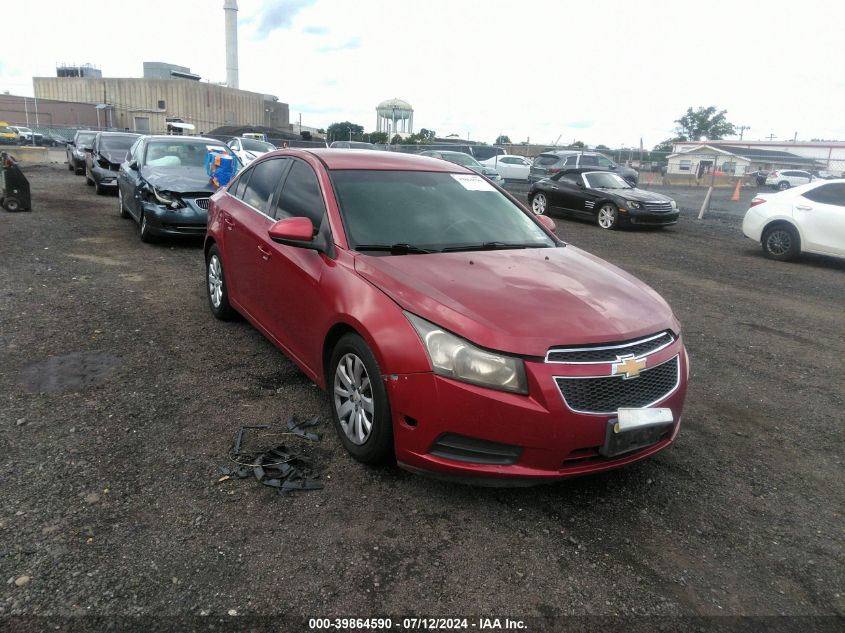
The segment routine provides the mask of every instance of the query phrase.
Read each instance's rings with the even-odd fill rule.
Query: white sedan
[[[777,193],[757,194],[745,216],[742,229],[745,236],[761,244],[765,255],[775,260],[791,260],[806,252],[828,255],[845,258],[845,179],[816,181]]]
[[[247,165],[260,155],[277,149],[273,144],[260,140],[249,138],[238,137],[230,140],[227,144],[231,150],[235,153],[244,165]]]
[[[498,155],[479,162],[483,165],[494,168],[504,179],[511,180],[518,180],[527,181],[531,164],[529,160],[521,156],[509,155]]]

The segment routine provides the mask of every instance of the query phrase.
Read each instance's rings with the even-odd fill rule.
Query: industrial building
[[[10,124],[35,128],[77,128],[96,127],[98,123],[98,112],[95,104],[85,103],[48,100],[22,96],[3,94],[0,98],[0,120]]]
[[[78,66],[63,65],[57,68],[57,77],[33,77],[35,99],[82,103],[95,107],[98,127],[130,130],[141,133],[162,133],[185,130],[199,133],[224,126],[251,126],[290,131],[289,106],[274,96],[238,89],[237,22],[237,0],[225,0],[226,85],[200,81],[200,76],[193,73],[186,67],[163,62],[144,62],[144,78],[105,78],[100,71],[89,64]]]
[[[198,132],[226,125],[244,125],[261,126],[289,130],[289,107],[274,96],[239,90],[211,83],[182,79],[51,77],[34,77],[33,81],[35,98],[96,104],[102,112],[102,127],[132,130],[141,133],[166,133],[168,119],[177,119],[194,126]]]

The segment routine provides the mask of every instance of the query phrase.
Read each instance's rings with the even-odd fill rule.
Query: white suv
[[[845,258],[845,179],[832,180],[820,180],[785,191],[772,194],[757,194],[745,216],[742,227],[745,236],[761,244],[764,254],[772,259],[781,260],[795,259],[800,253],[809,252]]]
[[[769,173],[766,179],[765,184],[782,191],[791,187],[806,184],[812,181],[813,177],[809,172],[798,170],[776,170]]]

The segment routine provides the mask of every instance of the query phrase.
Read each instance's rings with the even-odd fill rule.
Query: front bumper
[[[649,368],[677,357],[679,377],[676,387],[651,407],[670,407],[674,420],[655,444],[614,457],[603,457],[599,452],[604,442],[608,423],[616,414],[577,413],[568,407],[555,381],[555,377],[585,377],[587,371],[610,372],[609,366],[595,365],[591,367],[529,361],[525,362],[529,385],[529,396],[500,392],[456,381],[430,373],[408,374],[385,377],[392,410],[396,457],[400,466],[408,470],[449,478],[470,478],[476,483],[492,483],[498,485],[530,484],[608,470],[644,459],[668,446],[679,432],[688,368],[687,356],[680,339],[665,349],[648,357]],[[462,450],[442,450],[445,436],[449,442],[455,437],[486,443],[493,457],[477,460],[454,458]]]
[[[158,236],[202,236],[206,235],[207,219],[207,210],[200,207],[195,199],[186,198],[182,200],[186,206],[179,209],[173,209],[150,202],[143,202],[143,208],[147,221],[147,225],[151,233]]]
[[[118,171],[104,168],[99,165],[95,165],[90,171],[93,180],[99,185],[103,187],[117,187],[118,183]]]
[[[651,226],[664,226],[676,224],[679,218],[679,211],[663,212],[656,213],[645,210],[628,210],[624,213],[620,213],[620,217],[627,221],[630,225]]]

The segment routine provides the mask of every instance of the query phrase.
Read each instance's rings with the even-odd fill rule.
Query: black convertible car
[[[616,229],[625,224],[660,226],[675,224],[678,220],[679,212],[675,201],[664,195],[635,188],[615,173],[604,171],[565,171],[533,184],[527,198],[535,214],[544,214],[553,211],[569,213],[593,220],[603,229]]]

